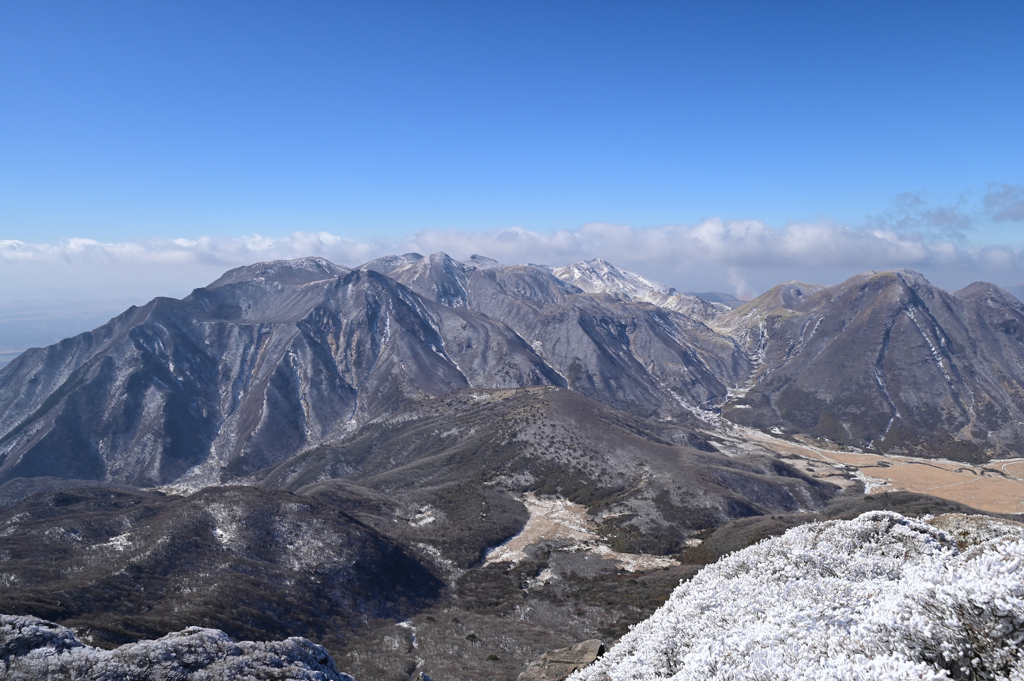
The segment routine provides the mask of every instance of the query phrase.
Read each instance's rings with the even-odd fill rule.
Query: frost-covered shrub
[[[253,681],[356,681],[350,676],[338,671],[333,660],[324,648],[303,638],[295,637],[273,642],[234,641],[222,631],[193,627],[156,639],[127,644],[111,651],[82,645],[67,628],[33,617],[0,615],[0,678],[12,681],[34,681],[40,679],[51,681],[218,681],[226,679]]]
[[[644,681],[658,679],[843,679],[1004,679],[1024,681],[1024,539],[1019,525],[989,520],[977,523],[959,522],[955,538],[933,525],[889,512],[870,512],[850,521],[831,521],[803,526],[727,557],[701,571],[692,581],[680,585],[662,608],[631,631],[600,661],[570,677],[570,681]]]

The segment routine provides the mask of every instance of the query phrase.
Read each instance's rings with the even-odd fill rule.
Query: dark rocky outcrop
[[[553,650],[545,654],[538,660],[530,664],[525,671],[520,674],[517,681],[563,681],[572,673],[587,666],[595,661],[605,653],[605,647],[601,641],[595,639],[578,643],[570,647]]]

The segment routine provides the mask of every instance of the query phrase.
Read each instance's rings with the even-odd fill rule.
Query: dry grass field
[[[867,492],[905,491],[925,494],[965,504],[983,511],[1014,514],[1024,512],[1024,458],[994,460],[979,466],[939,459],[925,459],[903,456],[869,454],[853,450],[841,450],[822,447],[820,443],[801,439],[785,440],[745,427],[737,433],[746,444],[742,449],[763,448],[788,458],[797,457],[804,460],[796,466],[812,476],[847,486],[858,480],[864,484]]]

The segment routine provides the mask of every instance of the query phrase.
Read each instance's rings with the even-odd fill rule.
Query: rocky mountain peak
[[[383,274],[387,274],[401,267],[419,260],[424,257],[418,253],[407,253],[402,255],[390,255],[375,259],[361,265],[355,269],[376,271]]]
[[[551,268],[551,272],[557,277],[572,284],[589,293],[597,293],[635,295],[639,293],[654,293],[669,295],[677,292],[670,287],[650,280],[632,271],[618,268],[600,257],[561,267]]]
[[[965,460],[981,456],[981,452],[1013,451],[1024,442],[1024,430],[1005,414],[1024,412],[1024,405],[1014,396],[1024,382],[1024,356],[1018,339],[1024,335],[1024,307],[991,287],[975,286],[956,295],[945,292],[911,269],[863,273],[835,286],[817,287],[786,283],[715,321],[714,328],[737,339],[758,364],[748,393],[723,409],[729,418],[760,427],[809,432],[842,443],[896,453],[914,453]]]
[[[691,294],[680,293],[676,289],[649,279],[635,272],[618,267],[601,258],[596,258],[561,267],[548,268],[553,275],[587,293],[608,295],[626,301],[647,303],[683,314],[703,322],[709,321],[723,315],[729,308],[724,305],[705,301]]]
[[[467,260],[463,261],[465,265],[481,269],[499,267],[503,267],[502,263],[492,258],[473,253]]]
[[[205,288],[212,289],[244,281],[264,280],[286,285],[299,285],[340,276],[348,272],[349,268],[337,265],[323,258],[317,257],[304,257],[295,259],[264,262],[232,269]]]
[[[1001,307],[1008,307],[1024,311],[1024,304],[1010,292],[996,285],[986,282],[974,282],[953,293],[955,297],[965,301],[982,304],[990,308]]]
[[[428,299],[448,307],[467,307],[469,294],[467,288],[467,266],[456,261],[445,253],[439,252],[416,260],[407,262],[390,271],[388,275]]]

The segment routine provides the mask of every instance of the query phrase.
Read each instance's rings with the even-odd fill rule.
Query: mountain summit
[[[722,409],[732,421],[757,427],[807,433],[842,443],[884,451],[974,460],[1021,451],[1024,443],[1024,304],[993,284],[977,283],[952,294],[935,287],[916,271],[867,272],[834,286],[814,286],[792,282],[783,284],[712,322],[714,329],[737,340],[757,366],[748,387]]]
[[[620,269],[601,258],[579,262],[563,267],[551,268],[552,274],[586,292],[606,294],[621,300],[650,303],[660,307],[673,310],[705,322],[713,320],[731,309],[722,303],[708,302],[692,294],[681,293],[669,286],[652,281],[630,270]]]

